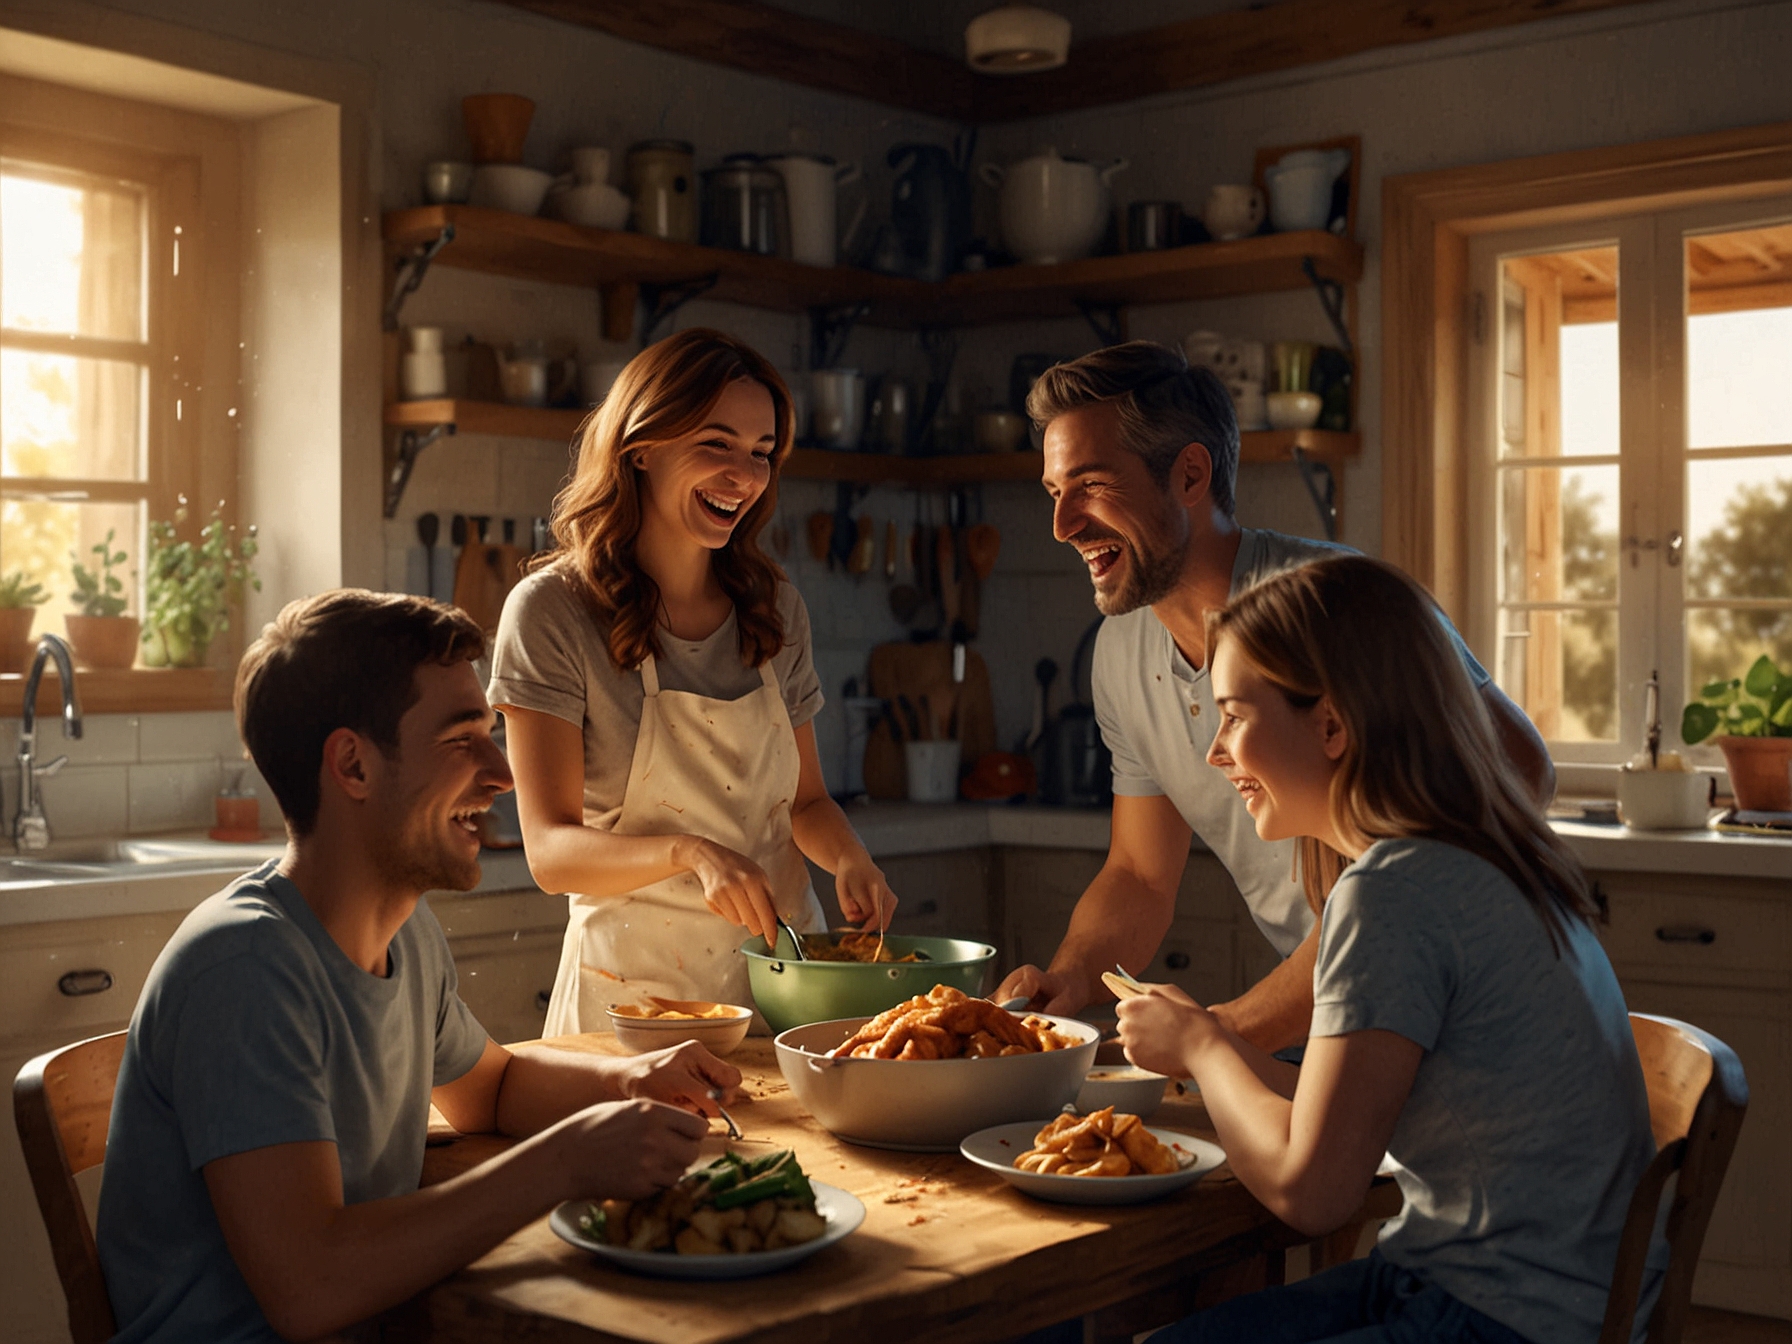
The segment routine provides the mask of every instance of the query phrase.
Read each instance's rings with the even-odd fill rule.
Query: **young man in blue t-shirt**
[[[472,889],[480,879],[478,817],[512,782],[474,666],[485,637],[462,612],[421,599],[343,589],[289,604],[242,658],[235,690],[240,731],[287,819],[287,851],[196,907],[159,958],[136,1009],[118,1080],[96,1237],[121,1340],[259,1340],[326,1335],[407,1299],[568,1197],[642,1197],[678,1179],[707,1129],[708,1090],[737,1087],[739,1072],[693,1043],[633,1060],[505,1049],[490,1040],[459,997],[452,957],[423,892]],[[524,1139],[499,1157],[440,1185],[418,1190],[430,1102],[461,1132],[500,1131]]]

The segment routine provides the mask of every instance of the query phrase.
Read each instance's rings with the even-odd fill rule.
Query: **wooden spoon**
[[[869,572],[874,565],[876,544],[876,532],[874,523],[868,515],[861,515],[856,522],[855,539],[848,560],[848,571],[857,577]]]
[[[978,523],[967,529],[964,538],[965,556],[970,568],[980,580],[987,580],[993,571],[1000,551],[1001,539],[999,530],[994,524]]]
[[[810,514],[806,521],[807,545],[812,558],[819,562],[828,559],[833,537],[834,520],[832,514],[824,510],[819,510]]]

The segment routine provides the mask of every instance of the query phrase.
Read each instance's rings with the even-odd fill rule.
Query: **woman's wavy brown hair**
[[[575,472],[554,500],[550,521],[557,549],[538,558],[534,565],[552,564],[574,586],[608,630],[607,648],[618,671],[632,670],[662,651],[658,633],[661,598],[656,582],[636,563],[636,542],[642,521],[641,470],[633,461],[638,450],[678,439],[702,427],[729,384],[746,378],[759,383],[771,394],[776,421],[768,487],[736,526],[728,544],[713,554],[714,573],[736,609],[741,654],[748,666],[757,668],[783,649],[785,631],[776,606],[776,587],[783,573],[759,548],[757,536],[775,509],[779,470],[793,443],[793,410],[789,391],[775,368],[760,354],[736,338],[714,329],[692,328],[647,347],[624,368],[607,397],[582,427]]]
[[[1424,837],[1470,851],[1502,870],[1531,904],[1560,952],[1570,919],[1593,920],[1599,911],[1582,865],[1550,828],[1503,751],[1493,722],[1431,598],[1415,581],[1390,565],[1350,554],[1290,569],[1243,593],[1207,618],[1208,657],[1223,637],[1294,706],[1304,710],[1328,698],[1347,730],[1347,744],[1330,785],[1330,815],[1340,837],[1365,847],[1377,839]],[[1339,854],[1307,836],[1300,841],[1302,881],[1315,910],[1346,863]]]

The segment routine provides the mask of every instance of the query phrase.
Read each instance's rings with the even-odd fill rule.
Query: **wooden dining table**
[[[955,1153],[909,1153],[851,1145],[830,1134],[799,1105],[779,1073],[770,1039],[748,1038],[729,1059],[743,1072],[745,1099],[730,1109],[744,1137],[730,1142],[719,1119],[702,1148],[707,1159],[732,1146],[744,1154],[791,1147],[811,1178],[856,1194],[867,1210],[861,1228],[792,1268],[752,1279],[694,1282],[631,1274],[561,1240],[542,1217],[388,1316],[380,1334],[386,1340],[608,1344],[886,1344],[924,1339],[933,1344],[1005,1340],[1065,1320],[1084,1318],[1084,1340],[1122,1340],[1237,1293],[1280,1281],[1284,1251],[1310,1241],[1275,1218],[1222,1166],[1191,1186],[1144,1205],[1101,1207],[1062,1205],[1033,1199]],[[445,1134],[426,1152],[424,1184],[447,1179],[503,1150],[506,1139]],[[1215,1136],[1196,1093],[1169,1097],[1149,1124],[1210,1140]],[[590,1035],[554,1039],[531,1047],[620,1054],[612,1036]],[[1364,1218],[1390,1217],[1401,1205],[1396,1186],[1378,1180],[1361,1211]]]

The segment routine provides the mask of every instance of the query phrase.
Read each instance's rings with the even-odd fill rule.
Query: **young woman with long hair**
[[[1348,861],[1323,898],[1311,1034],[1300,1069],[1277,1062],[1226,1031],[1209,1013],[1169,986],[1118,1005],[1127,1054],[1144,1068],[1195,1079],[1235,1174],[1280,1219],[1315,1236],[1339,1227],[1357,1210],[1386,1154],[1406,1200],[1370,1257],[1212,1309],[1153,1337],[1163,1341],[1473,1340],[1488,1344],[1596,1339],[1631,1191],[1654,1152],[1645,1089],[1622,994],[1592,927],[1597,908],[1586,877],[1507,764],[1488,715],[1425,592],[1395,568],[1350,555],[1289,570],[1238,596],[1209,618],[1207,645],[1220,724],[1208,758],[1240,793],[1263,839],[1302,838]]]
[[[752,933],[776,940],[778,916],[802,932],[826,927],[803,857],[834,874],[839,907],[849,923],[887,925],[896,898],[824,786],[811,720],[822,704],[804,603],[756,541],[775,504],[778,471],[792,444],[792,399],[774,367],[747,345],[719,331],[692,328],[647,348],[629,364],[583,431],[575,473],[555,501],[551,523],[558,548],[509,595],[496,638],[490,700],[503,711],[530,871],[544,890],[571,892],[569,926],[545,1027],[547,1035],[606,1029],[606,1006],[642,1003],[645,995],[750,1004],[741,942]]]

